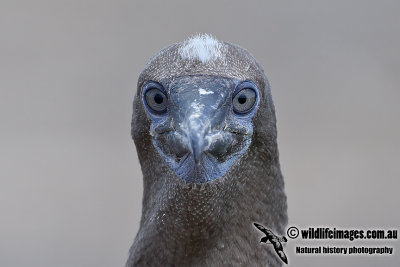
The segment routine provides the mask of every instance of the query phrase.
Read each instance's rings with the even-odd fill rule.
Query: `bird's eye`
[[[167,97],[163,91],[157,88],[150,88],[146,90],[145,95],[145,100],[147,105],[154,111],[158,113],[162,113],[166,111],[167,107]]]
[[[249,88],[245,88],[241,90],[234,96],[233,101],[233,108],[235,112],[242,114],[242,113],[246,113],[251,110],[254,105],[256,101],[257,95],[255,91],[253,89]]]

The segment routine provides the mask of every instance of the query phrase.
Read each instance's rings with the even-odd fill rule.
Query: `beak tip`
[[[194,161],[197,166],[200,165],[201,158],[203,151],[203,147],[204,149],[203,143],[201,139],[197,137],[198,138],[192,138],[191,143],[191,148]]]

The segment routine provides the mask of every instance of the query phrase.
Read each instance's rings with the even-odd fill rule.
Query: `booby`
[[[287,221],[287,202],[279,161],[275,112],[269,84],[262,68],[248,51],[237,45],[217,40],[208,34],[194,36],[183,42],[174,44],[162,50],[151,58],[139,76],[136,94],[134,98],[131,134],[135,143],[143,175],[143,187],[142,214],[139,230],[132,246],[126,266],[281,266],[281,261],[269,246],[259,246],[259,232],[253,226],[253,222],[260,222],[275,233],[283,234]]]

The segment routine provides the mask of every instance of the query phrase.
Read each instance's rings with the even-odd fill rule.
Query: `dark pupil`
[[[241,104],[244,104],[246,102],[247,98],[243,93],[242,96],[241,94],[238,98],[238,102]]]
[[[158,104],[161,104],[163,102],[163,98],[161,94],[157,93],[154,97],[154,101]]]

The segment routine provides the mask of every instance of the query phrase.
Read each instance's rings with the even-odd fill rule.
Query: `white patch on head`
[[[194,36],[189,39],[185,41],[179,49],[179,54],[183,59],[194,60],[199,60],[203,63],[206,63],[210,61],[220,60],[224,60],[225,57],[223,51],[223,44],[211,36],[206,34],[200,34],[195,36]]]
[[[212,91],[208,91],[204,89],[200,88],[199,90],[199,94],[202,95],[214,94],[214,92]]]

